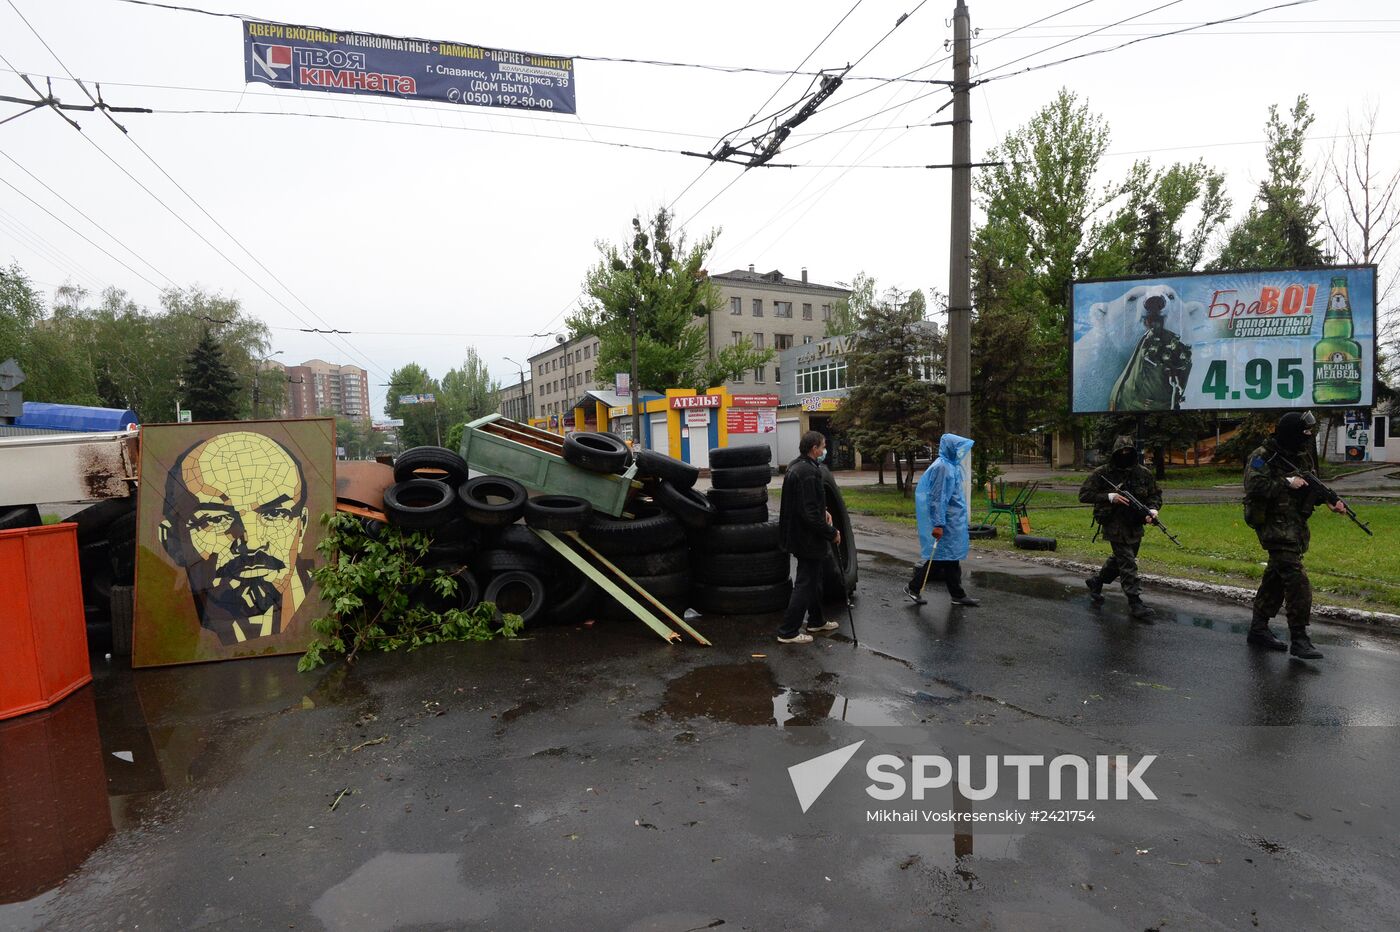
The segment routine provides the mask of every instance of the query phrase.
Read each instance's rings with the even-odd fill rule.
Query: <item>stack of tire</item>
[[[594,513],[592,523],[580,533],[585,541],[656,599],[678,614],[686,609],[691,587],[691,559],[686,530],[700,531],[710,524],[715,512],[708,498],[694,489],[700,471],[691,464],[644,448],[633,454],[622,440],[611,433],[573,432],[565,437],[563,456],[569,463],[592,471],[623,473],[635,462],[635,477],[642,481],[646,493],[630,499],[621,518]],[[610,612],[621,608],[607,601],[601,608]]]
[[[778,525],[768,510],[768,484],[772,476],[771,450],[766,444],[712,449],[709,454],[712,488],[706,493],[716,512],[711,526],[693,540],[693,563],[695,578],[693,597],[696,607],[705,613],[748,615],[765,614],[784,609],[791,595],[790,558],[779,546]]]
[[[593,594],[583,577],[534,534],[517,524],[522,518],[529,527],[557,532],[582,529],[591,521],[592,509],[586,501],[567,495],[542,495],[530,498],[524,486],[512,479],[496,476],[468,477],[467,465],[458,454],[443,447],[427,446],[406,450],[394,463],[396,483],[384,492],[385,511],[389,524],[430,533],[432,540],[424,566],[456,576],[458,593],[446,598],[424,585],[410,597],[438,611],[454,608],[470,609],[482,600],[496,605],[498,612],[518,614],[526,624],[571,620],[587,611]]]

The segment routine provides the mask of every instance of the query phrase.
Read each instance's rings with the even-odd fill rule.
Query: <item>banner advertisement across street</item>
[[[1235,271],[1075,282],[1072,286],[1071,340],[1072,414],[1313,407],[1357,408],[1371,406],[1375,374],[1375,266],[1349,266],[1276,271]]]
[[[574,62],[571,58],[489,48],[456,42],[403,38],[243,19],[246,81],[284,89],[347,94],[365,94],[481,106],[576,114]]]

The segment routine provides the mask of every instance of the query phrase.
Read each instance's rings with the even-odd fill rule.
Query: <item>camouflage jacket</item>
[[[1262,546],[1268,550],[1282,550],[1305,553],[1309,547],[1310,537],[1308,523],[1316,504],[1315,496],[1307,487],[1295,490],[1289,487],[1287,477],[1297,474],[1294,469],[1283,464],[1279,457],[1286,459],[1301,470],[1312,471],[1316,467],[1310,452],[1295,454],[1284,453],[1273,439],[1268,439],[1247,458],[1243,477],[1245,520],[1255,531]]]
[[[1116,467],[1110,462],[1095,469],[1080,487],[1079,499],[1082,503],[1094,505],[1094,520],[1100,524],[1105,538],[1109,540],[1132,541],[1142,539],[1146,526],[1142,516],[1130,505],[1117,505],[1109,503],[1108,494],[1114,491],[1109,482],[1124,487],[1150,509],[1161,509],[1162,496],[1151,470],[1144,466],[1136,464],[1126,469]]]

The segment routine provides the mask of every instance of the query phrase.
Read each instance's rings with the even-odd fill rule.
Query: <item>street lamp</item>
[[[569,347],[568,336],[563,333],[555,334],[555,344],[565,347],[564,361],[566,374],[565,378],[566,394],[564,403],[565,407],[560,416],[561,429],[564,425],[564,417],[572,416],[573,406],[573,379],[571,369],[572,365],[573,349]]]
[[[260,375],[263,365],[277,355],[281,355],[283,351],[278,350],[258,360],[255,364],[252,398],[252,409],[253,419],[257,419],[259,414],[260,390]]]
[[[529,418],[528,413],[531,407],[526,404],[526,396],[524,392],[524,376],[523,372],[524,364],[510,357],[503,357],[506,361],[517,365],[519,372],[519,398],[517,402],[513,407],[517,415],[515,419],[524,423],[528,423]],[[520,416],[523,412],[525,416]]]

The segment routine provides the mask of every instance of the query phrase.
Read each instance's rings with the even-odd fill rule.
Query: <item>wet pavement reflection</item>
[[[0,906],[32,900],[59,884],[114,832],[129,831],[155,816],[156,803],[169,790],[197,790],[216,786],[228,776],[219,737],[250,718],[359,698],[356,685],[343,668],[313,677],[296,674],[294,657],[132,672],[93,656],[93,682],[50,709],[0,723]]]
[[[824,672],[813,678],[818,688],[795,689],[780,685],[772,669],[765,663],[756,661],[749,663],[723,664],[700,667],[676,678],[668,684],[660,711],[674,719],[705,718],[720,722],[742,725],[787,727],[816,725],[829,719],[859,725],[884,725],[907,724],[918,720],[911,712],[901,713],[909,703],[891,699],[853,698],[824,687],[834,684],[838,678],[836,674]]]

